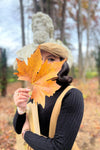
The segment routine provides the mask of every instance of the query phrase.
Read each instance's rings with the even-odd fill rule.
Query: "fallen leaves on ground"
[[[82,91],[84,99],[84,114],[83,118],[78,135],[76,139],[77,142],[80,148],[80,150],[99,150],[100,148],[100,95],[98,93],[98,82],[97,78],[92,78],[94,79],[89,79],[84,82],[80,82],[77,80],[76,80],[73,82],[74,86],[75,86]]]
[[[98,95],[98,83],[97,78],[93,78],[93,79],[88,80],[84,83],[78,81],[80,80],[74,80],[73,85],[82,91],[83,95],[87,95],[85,97],[84,104],[85,102],[84,115],[83,120],[77,137],[76,140],[80,148],[80,150],[99,150],[100,148],[100,95]],[[18,82],[14,83],[8,84],[7,91],[7,96],[4,98],[0,97],[0,150],[16,150],[16,136],[15,132],[13,128],[12,122],[15,111],[15,108],[13,100],[13,94],[16,89],[20,87],[21,87],[21,82]],[[31,86],[30,84],[26,85],[30,88]]]

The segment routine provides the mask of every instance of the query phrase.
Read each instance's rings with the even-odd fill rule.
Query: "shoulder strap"
[[[60,112],[62,102],[63,98],[68,91],[73,88],[75,87],[73,86],[67,86],[69,87],[65,88],[65,90],[61,93],[56,102],[53,109],[50,120],[49,133],[49,137],[53,138],[55,134],[56,127],[58,116]]]
[[[52,138],[53,138],[55,134],[56,126],[58,118],[60,111],[63,98],[68,91],[73,88],[76,88],[74,86],[70,86],[68,87],[61,93],[56,102],[53,109],[51,116],[50,122],[49,133],[49,137]],[[76,142],[74,142],[74,144],[72,148],[72,150],[80,150],[78,147]]]
[[[31,131],[40,135],[39,119],[38,115],[38,111],[37,104],[33,102],[34,103],[28,103],[27,106],[27,116],[29,121],[30,127],[30,129]],[[35,150],[33,149],[26,143],[22,137],[22,135],[18,135],[17,133],[16,138],[16,146],[17,150],[21,150],[19,149],[24,150]]]
[[[27,106],[27,113],[29,121],[31,131],[38,134],[39,136],[40,134],[40,130],[39,121],[38,112],[38,108],[37,104],[33,102],[34,103],[29,103]]]
[[[38,134],[39,136],[40,134],[40,128],[39,124],[38,109],[37,104],[33,102],[34,103],[28,103],[27,106],[27,117],[29,121],[30,126],[30,130],[33,132]],[[35,150],[33,149],[23,140],[22,136],[21,134],[19,142],[17,142],[21,144],[19,145],[18,143],[19,147],[18,149],[17,147],[17,150],[21,149],[22,150]]]

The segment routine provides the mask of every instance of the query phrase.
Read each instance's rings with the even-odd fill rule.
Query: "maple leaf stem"
[[[47,80],[47,81],[51,80],[54,81],[58,79],[58,77],[54,77]]]

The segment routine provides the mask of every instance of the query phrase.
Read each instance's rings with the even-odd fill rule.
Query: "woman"
[[[17,106],[17,110],[13,122],[15,130],[19,135],[21,132],[23,137],[26,142],[30,146],[35,150],[71,150],[72,147],[78,132],[82,119],[84,106],[82,94],[79,90],[73,87],[66,93],[62,99],[61,107],[59,115],[57,119],[57,122],[54,137],[52,138],[49,137],[49,129],[51,114],[58,98],[65,89],[69,87],[70,83],[72,82],[72,78],[68,76],[69,71],[69,67],[67,62],[65,62],[62,67],[62,68],[58,74],[58,78],[56,80],[57,84],[61,85],[60,89],[56,91],[54,95],[49,97],[45,96],[45,106],[44,110],[40,104],[39,103],[38,108],[39,120],[41,136],[30,131],[30,128],[28,120],[26,116],[26,111],[25,113],[27,102],[29,97],[29,89],[25,88],[26,89],[20,88],[15,91],[14,98],[15,105]],[[54,61],[60,61],[67,57],[68,60],[68,51],[62,46],[58,44],[52,43],[45,43],[40,45],[40,48],[43,62],[45,62],[47,59],[50,64]],[[31,100],[27,103],[32,103],[34,101],[30,99]]]

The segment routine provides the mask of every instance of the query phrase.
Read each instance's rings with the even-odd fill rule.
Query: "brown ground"
[[[76,80],[73,83],[74,85],[82,91],[85,99],[84,101],[85,105],[84,111],[84,115],[82,123],[77,137],[76,140],[80,148],[80,150],[100,150],[100,96],[98,93],[97,86],[98,88],[98,83],[96,78],[88,80],[87,79],[86,83],[82,83]],[[12,83],[8,85],[7,91],[7,95],[5,98],[1,97],[0,98],[0,150],[16,150],[15,146],[16,140],[16,136],[12,125],[13,115],[14,117],[15,108],[13,100],[13,94],[16,89],[21,86],[20,82],[16,82],[18,83]]]

